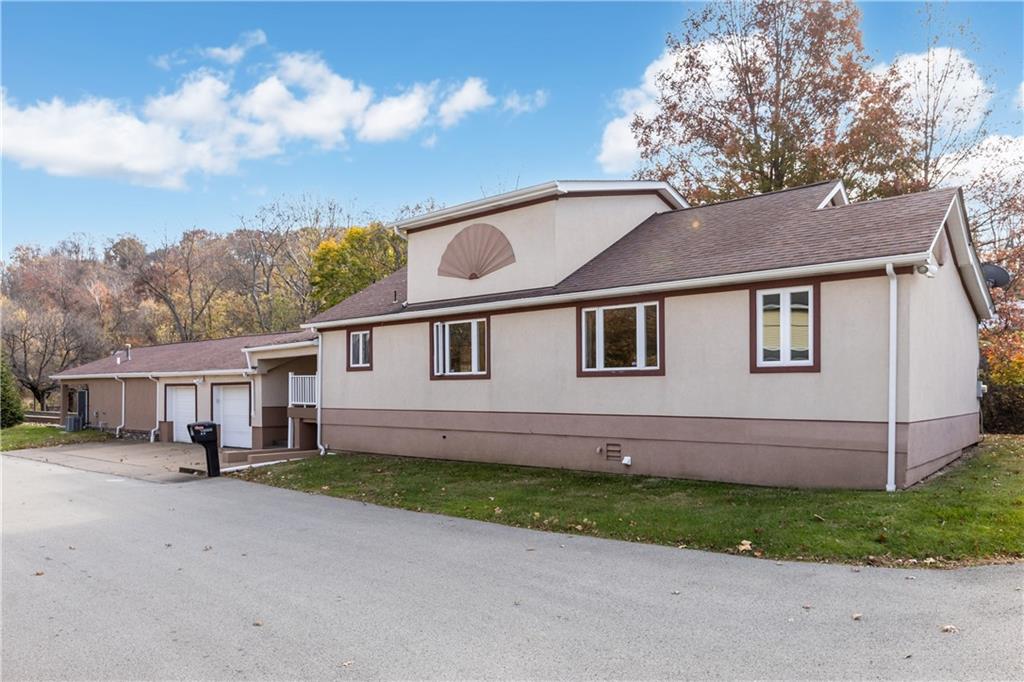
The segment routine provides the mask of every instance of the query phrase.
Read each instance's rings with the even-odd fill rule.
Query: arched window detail
[[[459,278],[472,280],[480,278],[509,265],[516,261],[512,246],[504,234],[494,226],[482,223],[477,223],[464,228],[450,241],[441,258],[437,272],[439,276]]]

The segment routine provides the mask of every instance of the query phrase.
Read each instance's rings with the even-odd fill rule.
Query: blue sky
[[[401,205],[432,198],[450,204],[546,180],[628,176],[629,150],[606,149],[605,126],[630,113],[622,94],[643,97],[644,70],[663,53],[665,34],[676,29],[689,7],[683,4],[4,4],[2,11],[2,78],[5,100],[2,216],[5,254],[17,243],[51,244],[73,231],[93,233],[98,244],[118,233],[133,232],[152,242],[194,226],[226,231],[237,226],[237,218],[276,196],[304,193],[341,200],[354,213],[390,218]],[[955,3],[948,8],[954,20],[969,18],[981,42],[969,58],[993,76],[993,124],[1007,134],[1021,135],[1019,99],[1022,83],[1024,3]],[[864,3],[862,25],[867,51],[882,62],[925,48],[913,3]],[[330,82],[325,92],[309,92],[308,84]]]

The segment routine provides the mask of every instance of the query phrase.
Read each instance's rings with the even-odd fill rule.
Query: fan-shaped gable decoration
[[[450,241],[440,261],[437,272],[439,276],[469,279],[478,279],[515,262],[516,260],[511,244],[500,230],[489,224],[477,223],[464,228]]]

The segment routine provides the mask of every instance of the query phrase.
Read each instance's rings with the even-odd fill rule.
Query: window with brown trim
[[[606,305],[579,307],[577,323],[578,341],[578,376],[643,375],[664,374],[662,355],[664,339],[662,313],[662,299],[648,300],[611,301]]]
[[[367,371],[372,370],[372,330],[368,329],[363,329],[359,330],[349,330],[347,336],[348,352],[347,371]]]
[[[751,371],[760,372],[815,372],[819,370],[820,319],[819,286],[816,282],[803,285],[771,288],[751,289]]]

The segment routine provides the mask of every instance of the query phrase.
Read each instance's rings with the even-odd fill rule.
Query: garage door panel
[[[250,409],[250,385],[215,385],[213,389],[213,410],[214,420],[220,426],[221,440],[221,446],[230,447],[250,448],[252,444]]]
[[[196,388],[192,386],[167,386],[167,419],[173,423],[173,442],[191,442],[186,425],[196,422]]]

